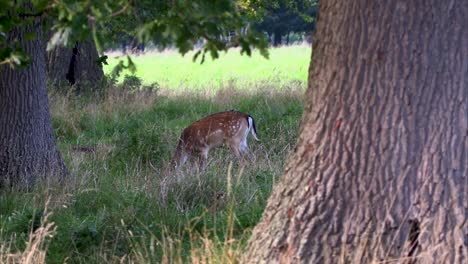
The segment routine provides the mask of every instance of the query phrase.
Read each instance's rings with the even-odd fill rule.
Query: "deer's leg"
[[[242,142],[240,148],[242,156],[242,160],[245,162],[249,162],[249,163],[253,161],[253,156],[250,152],[248,145],[246,143]]]
[[[167,177],[173,172],[175,172],[175,175],[177,179],[177,181],[179,181],[181,176],[181,169],[184,164],[188,159],[189,155],[186,151],[181,149],[177,149],[175,154],[172,159],[169,166],[166,169],[164,174],[166,178]]]
[[[249,152],[249,147],[248,147],[246,138],[244,138],[240,143],[240,151],[243,156],[247,155]]]
[[[238,147],[242,161],[248,160],[249,158],[249,148],[247,142],[247,138],[249,131],[247,128],[243,133],[242,137],[241,137],[237,140],[238,144],[239,147]]]
[[[179,143],[171,160],[169,165],[166,169],[164,174],[165,176],[169,176],[171,172],[175,172],[177,176],[178,177],[180,173],[179,173],[182,166],[187,160],[188,158],[188,154],[185,149],[180,142]]]
[[[183,151],[185,152],[181,152],[180,156],[176,162],[176,168],[179,169],[185,164],[188,159],[189,156],[187,152]]]
[[[235,141],[237,140],[233,140],[229,142],[229,148],[230,148],[232,153],[235,155],[238,160],[242,162],[242,157],[241,146],[240,142]]]
[[[208,153],[209,150],[207,149],[202,149],[198,151],[197,152],[197,163],[199,172],[204,171],[207,165]]]

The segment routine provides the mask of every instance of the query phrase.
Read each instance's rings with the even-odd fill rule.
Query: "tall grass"
[[[29,250],[29,237],[41,227],[41,219],[45,211],[54,213],[47,218],[56,225],[53,237],[47,237],[47,247],[41,247],[46,263],[164,262],[235,263],[251,230],[260,218],[273,184],[281,174],[285,157],[295,143],[302,109],[302,95],[304,87],[297,82],[279,89],[267,83],[256,83],[255,89],[242,89],[231,83],[211,92],[162,89],[155,91],[128,91],[123,88],[111,88],[103,98],[81,98],[59,94],[50,94],[54,130],[60,149],[70,170],[69,180],[61,184],[43,182],[29,193],[17,193],[7,190],[0,190],[0,245],[9,245],[2,248],[0,259]],[[210,153],[208,169],[202,173],[186,172],[180,177],[163,178],[162,172],[174,149],[182,129],[192,122],[211,113],[235,108],[251,114],[255,119],[261,144],[249,140],[253,158],[251,163],[241,168],[227,149],[220,148]],[[161,201],[163,191],[166,201]],[[44,204],[50,199],[47,209]]]
[[[45,263],[47,248],[50,238],[52,238],[56,231],[56,227],[52,221],[51,223],[48,219],[50,215],[47,210],[47,206],[48,202],[46,202],[44,211],[42,217],[41,215],[39,226],[35,227],[31,225],[31,230],[26,238],[24,249],[12,249],[12,243],[15,243],[16,233],[11,234],[13,237],[7,242],[0,243],[0,263],[11,264],[21,263],[24,264],[30,264]]]

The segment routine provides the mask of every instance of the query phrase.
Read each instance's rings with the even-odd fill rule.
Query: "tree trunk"
[[[64,47],[60,47],[58,46],[53,49],[47,53],[47,79],[49,84],[55,87],[61,87],[59,88],[70,86],[71,84],[67,78],[68,73],[70,66],[70,57],[71,49]]]
[[[45,60],[44,52],[45,48],[42,36],[42,21],[38,19],[32,23],[9,32],[7,38],[7,44],[18,39],[23,49],[32,61],[25,69],[13,69],[7,65],[0,65],[0,185],[12,185],[16,187],[30,187],[41,176],[62,176],[66,174],[66,169],[56,146],[51,123],[46,89]],[[28,40],[25,36],[29,33],[35,33],[37,37],[33,40]]]
[[[273,45],[276,47],[281,45],[282,43],[282,36],[281,31],[277,30],[274,33]]]
[[[391,261],[401,263],[468,263],[467,211],[468,205],[468,137],[467,133],[468,107],[468,2],[462,0],[446,1],[432,0],[423,2],[402,0],[388,1],[357,0],[353,1],[330,0],[321,2],[305,107],[297,147],[290,157],[283,176],[270,197],[262,219],[255,229],[245,251],[242,263],[370,263],[374,261]]]
[[[84,90],[96,90],[101,87],[104,76],[102,65],[98,62],[99,56],[95,45],[93,41],[88,40],[86,41],[76,42],[73,48],[59,46],[48,52],[47,60],[48,78],[50,84],[56,87],[60,87],[74,85],[78,92]]]

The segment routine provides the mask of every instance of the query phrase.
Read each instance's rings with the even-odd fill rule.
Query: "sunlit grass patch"
[[[259,84],[269,84],[274,89],[280,89],[293,83],[299,83],[305,87],[311,53],[311,48],[307,45],[297,45],[270,49],[269,59],[264,58],[256,50],[250,58],[246,55],[241,56],[239,50],[234,49],[220,54],[220,58],[216,60],[209,58],[202,64],[193,61],[193,52],[183,56],[175,51],[150,52],[132,57],[137,67],[136,76],[143,79],[145,83],[157,83],[162,87],[170,89],[195,90],[211,91],[220,89],[230,84],[240,89],[255,90]],[[121,58],[111,53],[109,60],[109,65],[105,67],[105,72],[109,73]],[[127,71],[122,74],[131,74]]]

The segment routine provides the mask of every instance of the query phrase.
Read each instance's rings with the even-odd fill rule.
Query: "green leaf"
[[[65,45],[67,45],[70,38],[71,32],[72,32],[72,28],[68,27],[64,28],[61,28],[56,31],[51,38],[47,44],[47,51],[49,51],[53,49],[55,47],[59,45],[67,46]]]
[[[0,1],[0,13],[7,13],[4,11],[8,10],[14,5],[15,1]]]
[[[9,47],[5,47],[7,48],[0,49],[0,63],[2,64],[6,63],[8,64],[12,67],[18,67],[23,68],[27,66],[29,64],[30,60],[26,53],[25,53],[21,50],[13,50]]]
[[[259,50],[261,55],[267,59],[269,59],[269,53],[268,49],[264,48],[260,48]]]
[[[217,50],[213,48],[213,49],[210,50],[210,54],[213,59],[217,59],[219,56],[219,54]]]
[[[10,18],[6,16],[0,16],[0,32],[8,32],[10,31],[12,27],[11,18]]]
[[[48,4],[49,1],[47,0],[33,0],[31,1],[36,11],[39,12],[45,10],[47,8]]]
[[[108,61],[107,63],[108,56],[106,55],[104,55],[100,57],[96,60],[97,63],[103,65],[101,64],[108,65]]]
[[[198,50],[194,55],[192,61],[195,62],[196,62],[197,58],[198,58],[202,51],[200,50]]]
[[[206,48],[203,52],[202,57],[200,64],[203,64],[205,60]]]
[[[4,47],[6,48],[1,48],[0,51],[0,62],[2,62],[6,60],[10,57],[13,51],[10,47]]]
[[[127,55],[126,58],[127,56],[127,61],[128,65],[126,66],[129,71],[133,74],[136,72],[136,66],[130,56]]]
[[[47,45],[47,51],[58,45],[68,45],[73,42],[92,38],[100,55],[105,48],[114,47],[123,41],[133,41],[136,35],[139,42],[147,43],[151,41],[159,48],[168,47],[177,47],[180,53],[184,54],[194,49],[195,44],[201,39],[206,39],[205,47],[194,54],[193,61],[197,61],[200,57],[203,64],[207,52],[214,59],[219,58],[219,52],[238,45],[228,45],[222,37],[227,35],[227,32],[236,32],[235,43],[241,45],[242,53],[251,54],[253,49],[258,48],[263,56],[268,57],[267,46],[264,35],[254,31],[254,27],[248,26],[254,22],[252,13],[262,13],[265,7],[270,7],[275,4],[265,0],[227,0],[159,1],[143,0],[139,1],[125,0],[100,0],[82,1],[60,0],[55,1],[45,0],[30,0],[36,13],[47,9],[48,24],[47,28],[54,32]],[[15,13],[24,1],[8,1],[0,0],[0,47],[5,46],[7,33],[16,25],[21,26],[30,23],[14,15],[8,14],[3,10],[11,10],[16,5]],[[127,58],[129,70],[134,70],[135,66],[131,60]],[[18,56],[10,58],[11,62],[21,61]],[[101,57],[97,62],[106,64],[105,58]],[[32,39],[32,34],[28,34],[25,39]],[[10,9],[2,9],[3,5]],[[237,39],[244,39],[243,43]],[[280,0],[272,0],[276,3]],[[246,34],[245,28],[249,29]]]
[[[30,58],[24,52],[20,51],[16,51],[11,55],[10,59],[12,62],[21,68],[27,67],[30,61]]]

